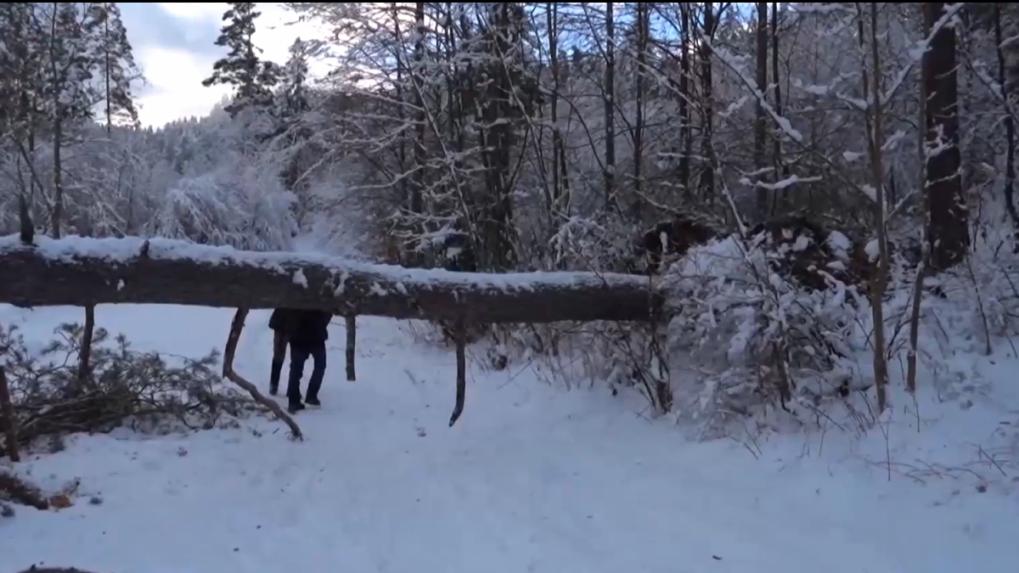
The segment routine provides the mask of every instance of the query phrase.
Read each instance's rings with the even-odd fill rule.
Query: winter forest
[[[486,272],[568,270],[645,274],[667,286],[683,324],[669,337],[717,382],[743,384],[753,377],[783,403],[791,399],[799,377],[829,374],[858,349],[844,347],[864,320],[874,365],[865,387],[876,381],[882,411],[890,358],[909,354],[909,388],[915,385],[920,306],[926,297],[960,297],[942,283],[955,274],[993,289],[1012,282],[1009,267],[1015,248],[1015,125],[1009,87],[1019,71],[1009,43],[1017,31],[1007,4],[466,3],[288,3],[295,17],[327,24],[334,41],[295,41],[286,62],[263,61],[252,41],[258,10],[254,3],[231,3],[217,43],[228,51],[203,83],[232,85],[236,94],[207,117],[176,122],[155,130],[139,128],[132,91],[142,78],[115,3],[9,4],[2,8],[3,139],[0,226],[8,235],[29,221],[41,236],[159,236],[258,251],[291,250],[293,238],[313,234],[335,253],[405,266]],[[616,327],[588,332],[609,356],[601,366],[614,382],[637,383],[661,413],[672,411],[674,389],[647,365],[658,360],[657,335]],[[1007,322],[1013,292],[986,292],[979,305],[986,344]],[[546,341],[534,328],[503,335],[540,351]],[[312,83],[307,72],[312,57],[332,63],[330,75]]]
[[[816,431],[832,425],[864,435],[916,402],[916,394],[955,389],[956,375],[946,356],[1016,357],[1011,345],[1019,325],[1019,212],[1016,211],[1016,114],[1019,113],[1019,9],[1008,3],[285,3],[292,20],[318,22],[327,38],[295,40],[287,62],[264,59],[252,39],[260,15],[257,3],[229,3],[217,43],[223,53],[204,85],[228,85],[234,93],[203,118],[183,119],[158,128],[140,127],[135,95],[144,81],[115,3],[10,3],[0,6],[0,236],[172,239],[263,253],[300,251],[310,241],[319,253],[358,262],[458,273],[532,273],[534,291],[565,289],[560,303],[491,298],[502,309],[477,312],[492,319],[453,325],[448,315],[433,319],[418,336],[472,347],[471,361],[490,371],[540,361],[549,379],[569,387],[591,382],[639,398],[647,416],[692,423],[700,438],[729,436],[742,426],[740,440],[754,451],[761,432]],[[55,344],[73,358],[66,384],[98,372],[117,371],[128,341],[111,350],[93,350],[94,307],[82,305],[84,326],[65,324]],[[177,370],[155,356],[133,366],[143,373],[158,369],[168,388],[191,384],[213,388],[216,355]],[[36,412],[42,368],[21,355],[6,361],[16,408]],[[174,405],[179,418],[218,411],[196,395]],[[550,277],[604,277],[605,293]],[[20,348],[17,335],[0,325],[0,350]],[[99,422],[54,423],[30,438]],[[92,391],[113,392],[111,379],[96,375]],[[649,298],[661,297],[663,308],[638,317]],[[326,63],[329,73],[312,78],[308,64]],[[0,297],[34,288],[27,279]],[[96,345],[110,343],[106,330],[96,329]],[[464,274],[463,282],[495,280]]]

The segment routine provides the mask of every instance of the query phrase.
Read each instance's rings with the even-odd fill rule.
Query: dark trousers
[[[326,350],[325,341],[309,344],[297,343],[291,339],[290,344],[290,372],[287,395],[291,401],[301,401],[300,383],[303,373],[305,363],[310,355],[313,359],[313,370],[308,385],[307,398],[316,398],[322,383],[326,367]]]
[[[282,331],[274,331],[273,352],[270,382],[270,389],[274,390],[278,389],[282,368],[285,360],[288,341],[286,334]]]

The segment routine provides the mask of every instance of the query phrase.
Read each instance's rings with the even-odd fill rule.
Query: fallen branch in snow
[[[266,397],[260,393],[256,386],[242,377],[233,370],[233,363],[240,337],[248,311],[239,307],[232,322],[224,352],[223,367],[223,377],[228,379],[247,391],[257,403],[268,409],[288,426],[291,431],[292,438],[296,440],[303,440],[303,435],[300,428],[290,415],[284,412],[277,402]]]
[[[534,273],[488,274],[415,269],[363,263],[339,258],[288,253],[258,253],[163,239],[36,238],[33,245],[23,245],[17,236],[0,237],[0,301],[26,307],[123,303],[175,304],[214,307],[325,309],[344,314],[374,315],[395,318],[449,319],[483,323],[543,323],[563,321],[649,321],[663,305],[662,294],[649,289],[646,278],[631,275],[582,273]]]

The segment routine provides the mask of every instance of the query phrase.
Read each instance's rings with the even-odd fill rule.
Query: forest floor
[[[344,381],[343,320],[333,321],[322,408],[297,415],[307,440],[291,443],[282,424],[258,417],[243,421],[241,429],[201,431],[186,435],[147,437],[127,431],[68,439],[66,451],[34,456],[16,467],[45,488],[80,477],[80,502],[65,510],[41,512],[21,506],[13,519],[0,519],[0,573],[12,573],[39,563],[114,573],[232,573],[236,572],[553,573],[749,573],[762,571],[852,573],[1006,572],[1019,563],[1019,500],[1010,468],[952,472],[932,468],[964,467],[978,456],[968,437],[1019,418],[999,401],[943,409],[928,430],[887,441],[878,429],[862,439],[830,433],[822,449],[819,436],[775,436],[751,449],[733,439],[692,444],[673,423],[643,417],[639,401],[623,394],[615,398],[602,386],[568,392],[545,383],[529,365],[495,372],[471,368],[465,414],[453,429],[447,426],[454,395],[453,351],[416,341],[398,321],[358,318],[358,382]],[[233,310],[123,305],[97,308],[97,324],[128,336],[134,348],[197,357],[224,343]],[[271,356],[267,311],[251,313],[238,351],[237,370],[265,387]],[[0,305],[0,323],[20,323],[27,340],[46,341],[59,322],[82,321],[82,310],[62,307],[28,311]],[[1013,388],[1019,362],[1005,358],[992,364],[1004,383]],[[917,454],[942,456],[927,472],[901,470],[929,463]],[[89,496],[102,497],[101,505],[86,503]]]

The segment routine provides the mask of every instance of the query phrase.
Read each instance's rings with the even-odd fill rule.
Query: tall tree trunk
[[[633,133],[633,158],[634,196],[631,209],[635,223],[639,224],[643,221],[641,215],[642,207],[643,180],[642,165],[644,140],[646,73],[649,33],[650,7],[647,2],[637,2],[636,7],[636,33],[637,49],[635,118]]]
[[[779,6],[777,2],[772,2],[771,25],[771,32],[772,48],[771,52],[772,68],[772,81],[774,85],[775,110],[778,117],[783,115],[781,92],[781,85],[779,63],[779,41],[778,26]],[[773,166],[777,177],[780,172],[782,180],[789,177],[789,170],[782,157],[781,138],[778,133],[772,138],[773,146]],[[776,194],[772,208],[772,216],[776,211],[781,197],[787,204],[792,201],[792,197]]]
[[[57,105],[56,118],[53,123],[53,174],[54,196],[50,225],[52,238],[61,238],[61,223],[63,218],[64,196],[62,162],[63,128],[62,111]]]
[[[690,84],[691,62],[691,49],[692,42],[690,26],[690,4],[684,2],[679,5],[681,22],[681,74],[679,87],[680,95],[679,111],[681,124],[680,129],[680,136],[682,148],[679,166],[679,173],[680,181],[683,186],[685,199],[691,203],[693,199],[690,174],[690,164],[693,143],[690,100],[691,96]]]
[[[766,144],[766,116],[762,99],[756,97],[754,135],[754,166],[757,174],[752,180],[755,186],[755,216],[758,221],[763,221],[767,218],[768,198],[768,189],[759,183],[764,180]],[[768,9],[767,2],[761,1],[757,3],[756,40],[756,80],[757,88],[764,98],[767,94],[768,32]]]
[[[861,59],[863,91],[868,94],[871,104],[867,117],[866,128],[871,166],[871,185],[875,188],[874,207],[879,249],[879,257],[875,277],[870,287],[873,327],[873,370],[877,401],[877,413],[882,413],[886,406],[886,392],[888,373],[883,305],[889,262],[884,185],[883,146],[883,119],[880,57],[878,47],[877,4],[872,2],[870,6],[870,43],[866,46],[862,9],[859,14],[858,31],[863,54]],[[871,56],[871,70],[868,75],[866,53],[868,46]]]
[[[404,125],[406,121],[406,112],[404,104],[405,82],[406,78],[402,53],[403,45],[398,45],[394,50],[397,80],[395,85],[397,118],[400,125]],[[396,151],[399,170],[407,170],[407,143],[408,137],[405,130],[400,136]],[[414,258],[415,246],[412,240],[404,240],[401,246],[401,259],[404,263],[412,266],[416,262]],[[391,7],[391,14],[393,22],[394,34],[398,44],[402,44],[402,35],[400,21],[399,5],[394,3]],[[401,177],[399,185],[401,197],[401,206],[407,205],[410,201],[412,191],[407,177]],[[404,233],[412,232],[404,217],[398,217],[396,227]]]
[[[490,158],[488,211],[486,218],[486,254],[490,263],[487,268],[501,270],[512,268],[517,263],[514,245],[513,204],[514,175],[512,169],[517,123],[510,120],[517,111],[513,94],[520,86],[513,85],[511,78],[513,62],[507,60],[506,55],[512,53],[516,36],[515,12],[511,12],[511,3],[502,2],[493,5],[492,11],[494,36],[493,42],[495,61],[489,65],[489,86],[485,121],[489,125],[487,149]]]
[[[701,74],[702,103],[702,114],[701,152],[704,159],[704,165],[701,172],[700,187],[702,198],[709,206],[713,203],[715,194],[715,155],[713,145],[713,118],[714,112],[713,89],[712,51],[707,42],[713,40],[716,25],[715,21],[714,2],[705,2],[703,6],[704,13],[702,35],[702,41],[699,46],[699,55]]]
[[[918,341],[920,326],[920,313],[924,290],[924,280],[927,274],[929,255],[929,241],[922,240],[921,259],[915,273],[911,303],[909,346],[907,354],[906,386],[908,391],[912,393],[916,391],[918,345]],[[917,129],[918,189],[924,189],[926,180],[925,167],[926,151],[925,146],[926,134],[925,130]],[[916,87],[918,94],[917,127],[925,123],[926,112],[925,97],[925,87],[921,81]],[[922,204],[922,216],[926,219],[929,207],[926,193],[924,194]]]
[[[89,378],[90,370],[91,347],[93,342],[95,323],[95,305],[85,305],[85,317],[80,344],[78,369],[77,374],[78,383],[84,385]],[[103,51],[104,61],[104,83],[105,99],[107,146],[112,146],[112,112],[113,108],[111,95],[112,87],[112,75],[110,51],[108,46],[109,30],[109,5],[107,4],[103,6],[106,11],[103,24],[104,30],[104,47]],[[133,190],[129,190],[129,198],[125,233],[131,234],[131,220],[133,216]]]
[[[605,148],[605,172],[604,176],[605,194],[605,209],[609,210],[614,201],[615,175],[615,124],[614,103],[615,93],[615,38],[614,15],[614,2],[606,2],[606,28],[605,75],[603,92],[604,96]]]
[[[425,103],[422,97],[424,89],[422,71],[424,64],[425,36],[426,30],[424,22],[424,2],[417,2],[415,6],[415,26],[414,65],[411,71],[411,80],[414,84],[415,126],[414,161],[413,173],[408,208],[411,216],[417,218],[419,222],[413,226],[413,233],[424,234],[429,230],[424,228],[423,207],[426,144],[425,139],[426,116],[424,107]],[[418,265],[422,262],[419,250],[415,250],[411,260]]]
[[[103,51],[104,59],[104,80],[105,96],[106,128],[108,138],[112,137],[112,114],[111,85],[112,81],[111,74],[111,61],[108,43],[109,33],[109,6],[107,3],[104,7],[106,12],[103,24],[104,28],[104,47]]]
[[[953,26],[943,26],[934,36],[923,58],[923,74],[927,104],[926,123],[928,148],[926,190],[929,201],[928,235],[931,269],[936,272],[945,270],[964,259],[970,243],[968,228],[968,210],[962,187],[957,113],[958,93],[956,63],[956,34]],[[924,3],[924,27],[928,35],[944,11],[945,3]]]
[[[560,123],[559,106],[563,72],[559,52],[559,28],[561,24],[557,2],[546,3],[547,21],[549,32],[549,50],[553,79],[553,87],[550,100],[551,118],[553,129],[553,188],[551,210],[549,214],[550,226],[550,233],[558,232],[561,222],[569,217],[571,201],[571,195],[566,158],[565,144]],[[565,263],[565,259],[557,256],[560,268]]]
[[[550,111],[552,127],[553,150],[552,157],[552,188],[551,199],[548,209],[549,233],[555,232],[555,222],[558,217],[556,212],[560,194],[560,175],[559,156],[561,143],[561,135],[558,122],[558,112],[560,80],[558,54],[558,11],[556,2],[546,2],[546,21],[548,32],[549,54],[552,76],[553,88],[550,95]]]
[[[1019,252],[1019,215],[1016,208],[1014,196],[1014,191],[1016,175],[1015,168],[1015,129],[1014,120],[1008,109],[1009,93],[1005,69],[1005,57],[1002,45],[1004,41],[1002,29],[1001,14],[1001,3],[994,3],[994,24],[995,42],[998,65],[998,83],[1001,91],[1002,105],[1006,135],[1006,166],[1004,192],[1007,213],[1010,217],[1017,236],[1013,246],[1014,252]]]

